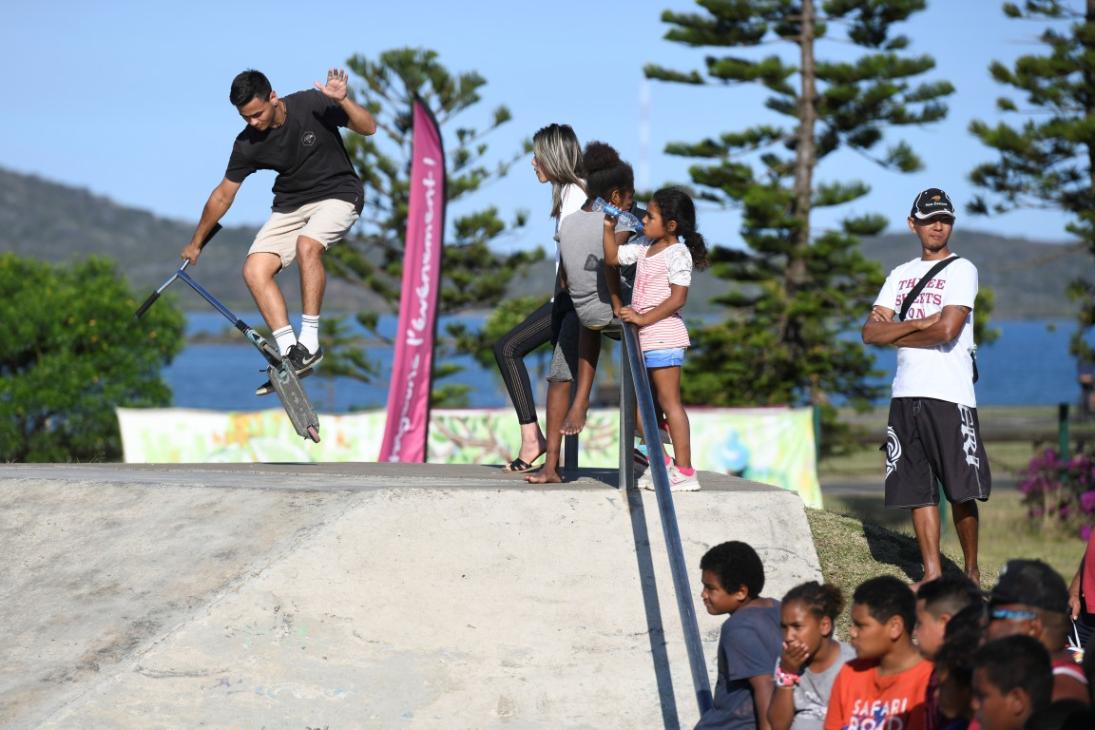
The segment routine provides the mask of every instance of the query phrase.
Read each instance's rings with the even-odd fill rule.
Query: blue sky
[[[690,1],[595,3],[558,0],[554,3],[425,1],[304,4],[297,2],[60,2],[8,6],[0,33],[0,82],[8,95],[0,122],[0,166],[91,189],[119,203],[194,222],[210,190],[221,179],[233,137],[242,124],[226,97],[231,78],[246,66],[263,69],[281,94],[306,88],[356,52],[373,57],[381,50],[404,46],[432,47],[451,70],[476,70],[488,80],[481,109],[468,114],[483,121],[494,106],[506,103],[515,118],[489,140],[499,156],[517,149],[521,140],[549,121],[571,122],[583,141],[599,139],[613,143],[650,184],[686,180],[687,161],[662,154],[666,142],[695,140],[770,119],[761,93],[743,88],[689,88],[656,83],[649,84],[648,144],[644,163],[640,116],[641,66],[650,62],[685,69],[701,67],[704,52],[663,41],[662,8],[692,9]],[[934,55],[938,69],[924,78],[947,78],[957,87],[946,122],[900,132],[923,156],[927,169],[909,176],[884,171],[852,153],[835,155],[818,169],[815,180],[865,179],[874,189],[867,198],[839,210],[841,215],[880,211],[900,226],[916,191],[935,184],[946,189],[961,207],[974,194],[965,176],[974,165],[993,156],[965,131],[971,118],[995,119],[994,100],[1003,91],[988,77],[988,63],[1039,50],[1035,39],[1042,25],[1004,19],[995,0],[936,1],[904,27],[914,52]],[[522,207],[533,214],[527,230],[504,243],[519,248],[549,242],[548,193],[522,161],[507,178],[488,187],[451,213],[494,204],[505,214]],[[1043,211],[974,219],[961,215],[960,225],[1038,239],[1065,240],[1063,214]],[[260,225],[269,211],[272,172],[249,177],[225,223]],[[717,243],[740,246],[736,214],[709,210],[701,214],[700,228]],[[848,45],[828,41],[818,47],[818,57],[838,57],[854,52]],[[174,252],[186,242],[148,242]],[[821,226],[834,223],[832,215],[817,219]]]

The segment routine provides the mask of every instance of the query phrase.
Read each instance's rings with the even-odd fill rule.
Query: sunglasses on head
[[[999,608],[992,608],[990,612],[991,619],[996,620],[1011,620],[1015,621],[1024,620],[1032,620],[1037,618],[1037,612],[1026,610],[1019,610]]]

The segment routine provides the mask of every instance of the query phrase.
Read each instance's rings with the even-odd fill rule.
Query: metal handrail
[[[621,427],[619,456],[620,464],[620,489],[636,489],[632,449],[634,441],[636,403],[648,447],[649,467],[652,477],[688,656],[696,699],[701,717],[712,705],[712,695],[694,605],[689,587],[690,582],[666,466],[662,458],[658,424],[649,378],[638,342],[637,329],[634,325],[618,323],[622,331],[622,356],[625,361],[621,379],[620,417]]]

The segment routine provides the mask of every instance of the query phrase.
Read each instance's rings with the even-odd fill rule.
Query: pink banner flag
[[[415,100],[413,109],[412,166],[399,321],[396,336],[384,436],[379,458],[383,462],[424,462],[426,457],[433,351],[436,326],[436,311],[440,284],[445,204],[445,162],[440,130],[430,112],[420,100]]]

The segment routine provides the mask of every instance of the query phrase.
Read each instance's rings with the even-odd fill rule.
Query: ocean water
[[[978,350],[980,380],[977,386],[978,405],[1043,405],[1077,401],[1079,393],[1076,377],[1076,361],[1068,352],[1068,340],[1076,325],[1068,320],[997,321],[991,324],[1001,332],[997,341]],[[213,311],[188,313],[187,336],[231,331],[236,336],[231,344],[189,344],[163,374],[173,390],[175,407],[226,410],[258,410],[277,406],[276,396],[256,397],[253,390],[266,379],[263,359],[220,315]],[[344,378],[309,377],[302,381],[318,411],[334,413],[385,406],[393,351],[390,346],[370,347],[368,355],[381,366],[381,376],[368,385]],[[464,356],[441,359],[462,366],[463,371],[441,382],[469,385],[470,407],[498,407],[508,405],[508,397],[495,368],[482,368],[472,357]],[[545,350],[526,359],[539,403],[544,403],[543,384],[549,354]],[[896,352],[891,348],[871,348],[876,356],[876,366],[886,373],[880,382],[889,383],[896,364]],[[477,328],[484,316],[467,315],[441,319],[441,332],[446,322],[455,319]],[[381,317],[380,331],[390,337],[396,329],[396,316]],[[606,357],[614,357],[614,350],[603,351],[601,373],[612,371],[616,363],[606,367]],[[262,322],[257,312],[239,313],[252,326]]]

